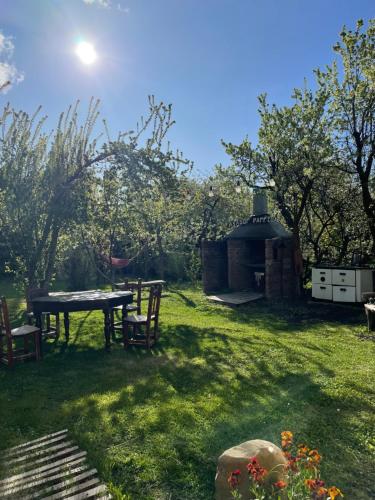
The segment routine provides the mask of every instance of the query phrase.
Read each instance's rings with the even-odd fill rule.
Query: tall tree
[[[265,96],[260,96],[260,107],[261,125],[259,131],[259,148],[266,160],[264,167],[267,177],[273,179],[275,185],[273,189],[277,208],[298,242],[300,241],[300,228],[308,200],[316,182],[321,176],[323,171],[331,167],[333,154],[331,138],[332,134],[330,121],[325,112],[327,96],[323,90],[315,93],[306,89],[295,89],[292,97],[294,101],[292,106],[277,107],[276,105],[269,107]]]
[[[354,31],[348,30],[345,26],[340,35],[341,40],[333,48],[340,57],[341,66],[335,63],[325,71],[317,71],[318,80],[321,88],[329,97],[329,108],[334,120],[336,132],[336,139],[340,153],[340,169],[351,174],[360,185],[362,197],[362,202],[372,240],[372,249],[375,253],[375,185],[374,181],[375,127],[375,19],[371,19],[365,32],[363,20],[359,20]]]
[[[90,140],[98,112],[98,102],[92,101],[85,121],[81,127],[78,118],[78,103],[61,114],[56,130],[53,134],[48,135],[41,130],[46,118],[38,118],[40,109],[32,116],[6,107],[0,119],[2,130],[0,141],[0,193],[2,208],[0,216],[1,231],[8,248],[13,264],[13,270],[21,282],[31,287],[48,285],[53,275],[59,237],[62,231],[77,217],[84,208],[86,187],[92,173],[93,166],[105,158],[109,152],[97,152],[95,140]]]

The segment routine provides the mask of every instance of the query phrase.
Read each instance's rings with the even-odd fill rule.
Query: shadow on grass
[[[278,302],[273,302],[264,300],[233,308],[229,308],[222,306],[216,306],[215,310],[215,314],[226,318],[231,321],[241,324],[249,324],[261,328],[266,328],[270,331],[275,333],[296,331],[301,331],[309,329],[315,325],[320,325],[324,322],[334,325],[356,325],[365,321],[365,317],[362,305],[355,306],[351,306],[317,303],[310,303],[303,299],[292,302],[283,300]],[[207,305],[208,311],[211,305]]]
[[[169,292],[174,294],[181,298],[186,306],[195,308],[196,307],[196,303],[190,298],[186,296],[187,295],[183,293],[179,290],[177,290],[170,288],[169,287]]]
[[[350,417],[354,408],[358,415],[371,412],[371,405],[356,391],[351,391],[344,401],[330,395],[314,379],[317,373],[326,380],[334,379],[335,373],[330,366],[330,352],[303,338],[292,344],[286,343],[273,325],[278,319],[275,313],[252,308],[246,312],[248,321],[255,321],[256,327],[273,335],[246,335],[236,330],[192,327],[182,324],[162,327],[161,340],[152,351],[134,348],[124,351],[119,345],[109,355],[100,347],[103,337],[98,328],[98,317],[90,318],[88,314],[79,320],[75,341],[61,349],[61,345],[47,344],[43,363],[27,363],[12,371],[0,371],[1,396],[0,419],[7,424],[1,435],[2,448],[40,435],[67,427],[106,480],[111,481],[134,498],[206,499],[212,497],[217,456],[225,449],[247,439],[260,438],[278,442],[281,429],[298,430],[299,437],[320,449],[327,461],[323,474],[337,482],[349,498],[371,498],[371,487],[374,477],[371,459],[362,443],[358,443]],[[362,476],[352,469],[353,461],[360,457]],[[83,327],[90,333],[81,336]],[[90,332],[95,323],[96,331]]]

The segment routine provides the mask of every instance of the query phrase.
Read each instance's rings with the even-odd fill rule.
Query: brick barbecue
[[[225,290],[238,291],[254,291],[264,293],[267,298],[291,298],[300,295],[300,283],[298,259],[298,253],[291,233],[269,215],[266,195],[262,190],[258,190],[253,197],[254,213],[247,222],[236,227],[223,239],[219,241],[203,241],[202,246],[203,283],[205,293]]]

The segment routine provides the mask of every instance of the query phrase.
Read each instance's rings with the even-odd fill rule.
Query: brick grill
[[[203,286],[205,293],[226,290],[239,291],[251,290],[265,293],[266,297],[272,299],[283,297],[290,298],[298,296],[300,291],[299,278],[295,263],[295,245],[291,234],[280,224],[269,216],[267,212],[267,202],[264,193],[259,192],[254,195],[254,214],[248,222],[239,226],[229,233],[225,239],[218,241],[202,241]]]

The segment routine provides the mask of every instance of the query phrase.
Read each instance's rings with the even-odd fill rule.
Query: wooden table
[[[368,322],[368,331],[374,331],[375,329],[375,304],[365,304],[365,310]]]
[[[122,318],[126,318],[126,305],[131,303],[133,298],[133,293],[130,291],[124,291],[106,292],[99,290],[89,290],[91,291],[66,292],[60,292],[52,293],[44,297],[39,297],[32,300],[32,306],[36,321],[37,326],[41,326],[43,311],[48,311],[52,313],[64,313],[64,324],[66,341],[69,341],[69,313],[80,311],[102,310],[104,315],[104,325],[105,347],[109,351],[111,342],[110,335],[111,331],[110,316],[111,309],[118,306],[122,306]]]

